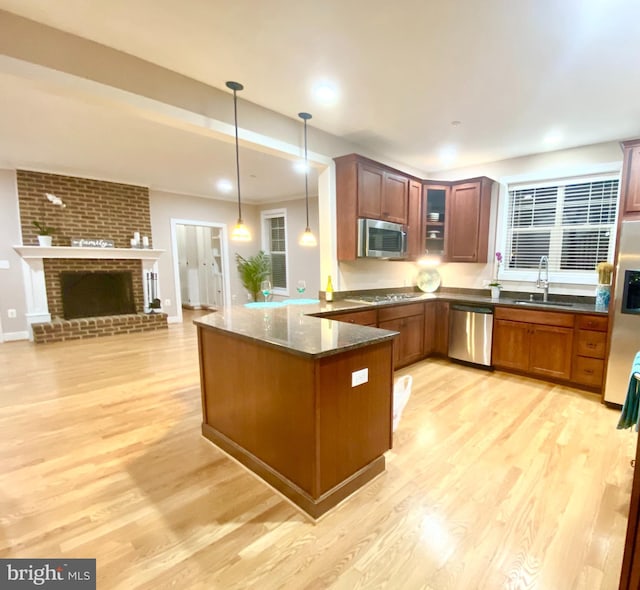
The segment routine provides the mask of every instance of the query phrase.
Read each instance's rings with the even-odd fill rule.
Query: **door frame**
[[[178,322],[182,322],[182,302],[181,285],[179,273],[179,265],[177,235],[177,225],[202,226],[212,228],[219,229],[221,234],[221,259],[223,263],[223,267],[222,272],[224,285],[223,292],[223,296],[224,306],[228,305],[231,300],[229,265],[227,231],[227,224],[223,223],[206,221],[175,218],[171,218],[171,244],[173,260],[174,283],[174,287],[176,306],[176,316]]]

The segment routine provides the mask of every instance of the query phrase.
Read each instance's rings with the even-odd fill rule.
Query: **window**
[[[565,282],[582,282],[588,274],[595,280],[595,269],[598,262],[611,261],[613,257],[619,180],[616,176],[610,175],[605,177],[572,179],[543,183],[509,186],[506,234],[505,271],[525,271],[537,268],[541,257],[548,256],[550,270],[561,274]]]
[[[270,254],[272,271],[271,280],[274,293],[288,295],[288,275],[286,227],[286,209],[262,211],[263,229],[263,247],[264,251]]]

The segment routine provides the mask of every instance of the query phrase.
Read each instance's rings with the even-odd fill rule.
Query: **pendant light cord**
[[[238,205],[238,219],[242,220],[241,206],[240,193],[240,180],[239,157],[239,147],[238,130],[237,107],[237,93],[236,88],[233,89],[234,103],[234,112],[235,134],[236,165],[237,175],[237,183]]]
[[[307,143],[307,120],[305,117],[304,122],[304,144],[305,166],[305,190],[306,212],[306,225],[307,231],[309,228],[309,212],[308,189],[308,166]]]

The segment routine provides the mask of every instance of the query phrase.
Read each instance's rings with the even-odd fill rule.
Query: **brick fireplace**
[[[18,170],[17,177],[22,233],[24,246],[16,248],[29,268],[25,278],[27,297],[27,315],[34,342],[53,342],[106,335],[154,330],[167,327],[167,316],[163,313],[150,313],[149,298],[146,280],[150,273],[157,273],[156,262],[162,251],[152,249],[148,188],[37,172]],[[131,273],[135,313],[72,319],[64,319],[60,273],[71,271],[91,273],[116,271]],[[53,247],[41,247],[33,245],[37,243],[37,231],[32,223],[37,220],[55,228]],[[84,247],[70,247],[73,238],[113,240],[114,248]],[[149,248],[130,248],[130,240],[135,232],[148,237]],[[45,193],[53,193],[65,203],[66,208],[54,207],[46,200]]]

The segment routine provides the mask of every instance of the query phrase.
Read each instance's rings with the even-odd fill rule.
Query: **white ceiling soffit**
[[[381,0],[328,1],[288,0],[219,2],[163,0],[139,0],[133,3],[120,0],[0,0],[2,9],[115,48],[221,89],[229,78],[243,81],[242,98],[288,116],[306,104],[314,114],[314,126],[421,171],[442,170],[553,150],[632,137],[640,135],[640,76],[635,75],[640,51],[640,3],[636,0],[503,0],[440,2],[421,0],[404,0],[394,3]],[[315,103],[311,89],[322,79],[335,83],[339,94],[332,104]]]

